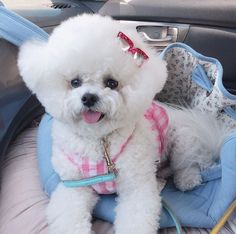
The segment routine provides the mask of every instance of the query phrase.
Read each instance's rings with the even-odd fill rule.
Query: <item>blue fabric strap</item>
[[[81,187],[90,186],[96,184],[115,180],[116,176],[114,173],[108,173],[110,174],[106,174],[92,177],[89,178],[85,178],[80,180],[71,180],[63,181],[64,186],[69,187]]]
[[[17,46],[19,46],[27,40],[34,38],[42,40],[46,40],[48,39],[48,35],[45,31],[41,29],[36,25],[27,20],[2,6],[0,6],[0,37],[12,43]]]
[[[193,71],[192,74],[192,80],[196,83],[201,87],[204,89],[205,89],[209,92],[211,92],[213,87],[213,84],[212,83],[206,74],[205,70],[204,69],[201,64],[200,66],[199,63]]]
[[[225,107],[224,109],[225,113],[232,117],[235,121],[236,119],[236,111],[231,107]]]
[[[211,81],[206,74],[206,73],[202,65],[197,65],[193,72],[192,73],[192,80],[201,87],[209,92],[209,93],[212,92],[213,88],[213,85]],[[232,117],[235,121],[236,119],[236,111],[231,107],[226,107],[223,109],[225,112],[225,113]]]

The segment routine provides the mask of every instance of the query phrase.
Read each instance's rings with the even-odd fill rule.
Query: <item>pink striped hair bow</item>
[[[139,67],[142,66],[143,62],[149,58],[147,54],[142,50],[140,48],[136,48],[134,45],[133,41],[127,36],[124,33],[120,32],[119,32],[117,36],[120,40],[122,44],[122,49],[123,51],[131,53],[135,61]]]

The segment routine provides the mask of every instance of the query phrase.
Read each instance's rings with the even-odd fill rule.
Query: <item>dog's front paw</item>
[[[83,215],[79,216],[74,212],[74,214],[71,213],[73,212],[67,212],[66,209],[63,209],[64,213],[60,208],[52,210],[52,207],[49,206],[48,209],[47,216],[49,227],[49,234],[92,234],[91,227],[90,219],[86,214],[84,218]],[[59,214],[58,210],[59,211],[61,212]],[[59,208],[59,203],[58,206]]]
[[[67,188],[60,183],[52,195],[52,196],[47,209],[47,218],[49,226],[49,234],[92,234],[91,223],[91,211],[97,200],[97,198],[94,194],[92,190],[86,189],[86,188],[78,190],[75,188]]]
[[[182,191],[186,191],[194,189],[195,187],[200,185],[202,182],[202,178],[200,172],[201,171],[197,168],[189,168],[187,169],[179,170],[175,172],[174,173],[174,183],[178,189]]]
[[[65,224],[65,225],[63,228],[61,224],[54,223],[54,225],[49,225],[49,234],[81,234],[79,233],[88,234],[94,234],[94,230],[93,232],[90,228],[89,231],[86,227],[86,229],[83,229],[80,225],[79,227],[79,223],[78,221],[78,225],[69,226],[71,225],[69,224]]]
[[[159,228],[159,222],[161,210],[161,199],[159,195],[159,191],[157,189],[157,184],[153,183],[154,188],[149,188],[144,186],[139,189],[141,190],[134,190],[134,194],[130,193],[128,197],[126,192],[125,197],[120,199],[117,206],[116,210],[117,214],[116,219],[114,224],[115,234],[156,234]],[[120,197],[123,195],[121,193]]]

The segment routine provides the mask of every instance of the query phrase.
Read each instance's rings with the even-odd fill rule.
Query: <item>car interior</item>
[[[106,0],[80,0],[52,0],[48,3],[43,2],[20,4],[13,6],[3,0],[0,4],[32,22],[50,34],[55,27],[70,17],[85,13],[110,16],[130,28],[135,28],[140,34],[148,45],[152,46],[159,54],[171,43],[178,42],[185,43],[199,53],[219,60],[223,67],[223,84],[229,93],[236,95],[236,2],[232,0],[225,1],[217,0],[196,1],[192,0],[185,1],[181,0]],[[0,39],[0,159],[2,183],[0,197],[0,234],[25,233],[47,233],[46,219],[42,213],[48,201],[47,197],[40,189],[40,184],[38,180],[36,158],[36,135],[39,122],[45,111],[36,98],[25,86],[19,74],[17,66],[17,58],[18,48],[4,39]],[[113,233],[112,224],[95,218],[93,226],[94,233]],[[236,233],[236,218],[231,218],[219,232],[223,234]],[[210,233],[210,229],[190,228],[183,227],[183,233]],[[27,178],[23,173],[34,174],[31,185],[27,185]],[[174,228],[162,229],[160,233],[176,233]],[[21,193],[21,196],[14,201],[14,193]],[[31,191],[30,195],[24,196],[25,188]],[[18,183],[22,185],[20,189],[16,189]],[[26,205],[19,204],[27,199]]]

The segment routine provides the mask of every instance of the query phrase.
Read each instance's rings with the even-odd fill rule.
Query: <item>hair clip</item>
[[[131,53],[135,61],[139,67],[142,66],[143,62],[149,58],[147,54],[142,50],[140,48],[136,48],[134,45],[133,41],[127,36],[124,33],[120,32],[119,32],[117,36],[120,40],[122,44],[122,49],[123,51]]]

